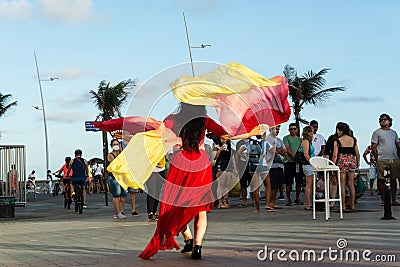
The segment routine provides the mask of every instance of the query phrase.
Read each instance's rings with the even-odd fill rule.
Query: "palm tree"
[[[13,107],[18,105],[17,101],[16,101],[9,103],[9,102],[11,99],[12,95],[10,94],[5,94],[0,93],[0,117],[2,117],[6,112],[12,108]]]
[[[129,80],[121,82],[114,86],[110,86],[110,82],[103,81],[99,82],[98,91],[90,90],[90,94],[93,101],[98,110],[100,110],[100,114],[97,116],[96,120],[106,121],[116,117],[121,117],[121,109],[126,100],[129,93],[126,88],[130,87],[135,86],[135,81]],[[102,134],[103,147],[104,167],[106,170],[107,166],[108,145],[107,132],[103,131]],[[106,190],[105,190],[105,201],[107,207],[108,205],[108,198]],[[107,188],[106,183],[106,179],[103,179],[104,189]]]
[[[8,102],[11,100],[12,95],[10,94],[5,94],[0,93],[0,118],[8,111],[9,111],[12,107],[17,106],[17,101],[11,102],[12,103]],[[0,138],[1,136],[1,131],[0,133]]]
[[[325,101],[330,97],[333,92],[341,91],[345,91],[345,87],[338,87],[324,88],[326,81],[323,76],[328,73],[329,69],[325,68],[316,73],[311,70],[306,73],[301,77],[297,77],[297,72],[291,65],[286,65],[283,72],[287,80],[289,87],[289,95],[292,101],[292,105],[295,118],[295,122],[299,130],[300,122],[306,124],[310,123],[299,115],[305,104],[311,104],[315,105],[319,102],[321,103]]]

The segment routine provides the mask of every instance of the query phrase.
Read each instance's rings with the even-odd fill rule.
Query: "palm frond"
[[[333,92],[344,91],[345,91],[345,87],[331,87],[333,88],[329,88],[318,91],[313,94],[310,98],[306,99],[305,100],[306,103],[315,105],[317,102],[321,103],[325,101],[331,96]]]
[[[95,105],[101,112],[99,116],[101,116],[103,120],[107,120],[111,119],[116,116],[121,117],[121,108],[126,101],[129,93],[126,89],[127,87],[132,86],[132,80],[123,81],[114,86],[111,86],[110,83],[103,80],[100,83],[98,87],[98,93],[92,90],[89,92],[93,101]]]
[[[7,103],[11,100],[12,96],[11,94],[4,94],[0,93],[0,117],[2,116],[9,110],[13,107],[17,106],[18,104],[18,102],[16,101],[9,103]]]

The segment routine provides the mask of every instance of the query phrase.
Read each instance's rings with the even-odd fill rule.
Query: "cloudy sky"
[[[173,66],[188,62],[189,57],[182,13],[185,12],[192,46],[211,44],[207,49],[192,49],[194,60],[222,63],[236,61],[253,69],[266,77],[281,75],[284,65],[289,64],[296,68],[300,76],[309,70],[318,71],[323,68],[331,68],[326,76],[327,86],[345,86],[347,91],[334,94],[325,104],[303,108],[302,115],[307,119],[317,119],[320,123],[320,131],[325,137],[333,132],[337,121],[344,121],[349,123],[359,141],[360,150],[364,150],[369,142],[372,131],[378,127],[377,119],[381,113],[388,113],[394,118],[393,129],[399,130],[400,120],[397,97],[400,37],[400,2],[395,0],[374,1],[370,0],[302,1],[258,1],[192,0],[148,1],[44,0],[0,0],[0,92],[10,94],[19,103],[17,107],[0,119],[1,144],[25,144],[27,151],[27,171],[36,169],[40,180],[45,170],[45,150],[42,112],[32,108],[41,104],[35,65],[34,52],[37,56],[41,79],[45,80],[56,76],[59,80],[42,82],[49,134],[50,168],[55,171],[62,165],[64,157],[71,154],[78,147],[84,151],[84,157],[89,158],[101,155],[101,133],[85,132],[84,122],[94,120],[98,113],[91,100],[88,91],[97,89],[100,81],[105,80],[115,84],[126,79],[135,79],[143,85],[156,74]],[[154,103],[154,96],[149,89],[136,94],[134,89],[126,109],[126,115],[143,114],[143,107],[150,108]],[[160,108],[152,112],[152,116],[162,120],[176,102],[160,101],[166,109]],[[135,98],[140,99],[141,106],[131,105]],[[287,123],[281,132],[281,136],[287,134]],[[179,78],[168,76],[164,80]]]

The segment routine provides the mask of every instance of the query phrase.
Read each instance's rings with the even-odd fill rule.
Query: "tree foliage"
[[[1,117],[8,111],[12,108],[12,107],[17,106],[18,102],[16,101],[10,102],[12,97],[12,95],[10,94],[4,94],[0,93],[0,117]]]
[[[110,82],[103,81],[99,82],[98,91],[90,90],[91,97],[95,105],[100,111],[99,117],[104,121],[111,119],[115,117],[122,117],[121,113],[121,109],[123,105],[127,99],[129,93],[127,90],[127,88],[134,86],[135,82],[131,80],[123,81],[114,86],[110,86]]]
[[[295,116],[295,123],[299,126],[300,122],[304,124],[308,124],[308,120],[301,117],[300,113],[304,106],[310,104],[315,105],[324,102],[335,92],[341,91],[345,91],[345,87],[337,87],[325,88],[326,81],[324,77],[330,69],[325,68],[316,73],[311,70],[306,73],[302,76],[298,78],[297,72],[293,66],[286,65],[283,72],[288,82],[289,88],[289,97],[291,98],[293,111]]]

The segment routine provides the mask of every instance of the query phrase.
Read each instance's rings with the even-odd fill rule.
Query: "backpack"
[[[262,151],[261,146],[257,140],[252,140],[248,148],[248,151],[249,163],[258,164],[260,158],[261,152]]]

